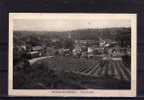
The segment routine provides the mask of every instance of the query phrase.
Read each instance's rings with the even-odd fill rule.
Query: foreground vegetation
[[[131,70],[128,68],[122,68],[124,72],[120,72],[120,67],[127,67],[123,65],[120,65],[122,63],[115,62],[119,65],[117,67],[116,65],[112,66],[112,64],[116,64],[112,61],[102,61],[99,59],[86,59],[80,58],[64,57],[56,57],[58,58],[48,59],[48,58],[44,60],[40,61],[38,61],[32,65],[24,65],[24,68],[19,68],[19,66],[17,66],[17,68],[14,73],[14,88],[21,88],[44,89],[55,89],[64,88],[75,89],[80,88],[78,89],[91,88],[98,88],[103,89],[101,88],[110,89],[123,89],[130,88],[130,75],[126,75],[122,76],[122,74],[127,70],[125,69]],[[123,77],[127,77],[128,80],[124,80],[126,79]],[[95,69],[97,65],[98,69]],[[114,70],[118,70],[115,73]],[[127,71],[126,74],[130,74]]]

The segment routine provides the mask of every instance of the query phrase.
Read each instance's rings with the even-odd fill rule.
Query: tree
[[[121,33],[117,34],[115,40],[118,41],[119,45],[122,47],[126,47],[131,44],[131,36],[129,32],[123,32],[125,33]]]
[[[72,50],[74,48],[74,44],[72,40],[70,39],[65,39],[63,43],[65,49],[66,48]]]

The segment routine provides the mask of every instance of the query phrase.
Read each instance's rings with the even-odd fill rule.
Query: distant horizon
[[[33,32],[67,32],[74,31],[87,30],[91,30],[104,29],[118,29],[119,28],[119,29],[123,28],[127,28],[128,29],[132,27],[107,27],[109,28],[88,28],[78,29],[68,30],[60,31],[56,31],[42,30],[14,30],[14,32],[17,31],[26,31],[30,32],[28,31]]]

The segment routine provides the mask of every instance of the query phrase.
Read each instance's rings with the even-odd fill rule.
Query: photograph
[[[136,53],[137,23],[137,15],[133,13],[77,13],[9,13],[9,54],[8,59],[9,63],[8,92],[10,96],[42,96],[83,97],[114,97],[120,96],[124,97],[129,96],[136,96]]]

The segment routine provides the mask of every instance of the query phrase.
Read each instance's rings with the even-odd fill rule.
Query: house
[[[94,57],[95,53],[94,53],[96,49],[93,47],[88,47],[87,53],[88,55],[87,54],[88,58]]]
[[[31,51],[27,52],[27,58],[29,59],[42,56],[44,53],[44,48],[41,46],[33,46],[31,49]]]
[[[30,59],[38,57],[42,55],[42,54],[37,51],[30,51],[32,52],[27,52],[27,58]]]
[[[80,45],[76,44],[78,45],[75,45],[74,49],[72,51],[74,56],[78,56],[77,55],[81,54],[82,49],[81,49]]]

